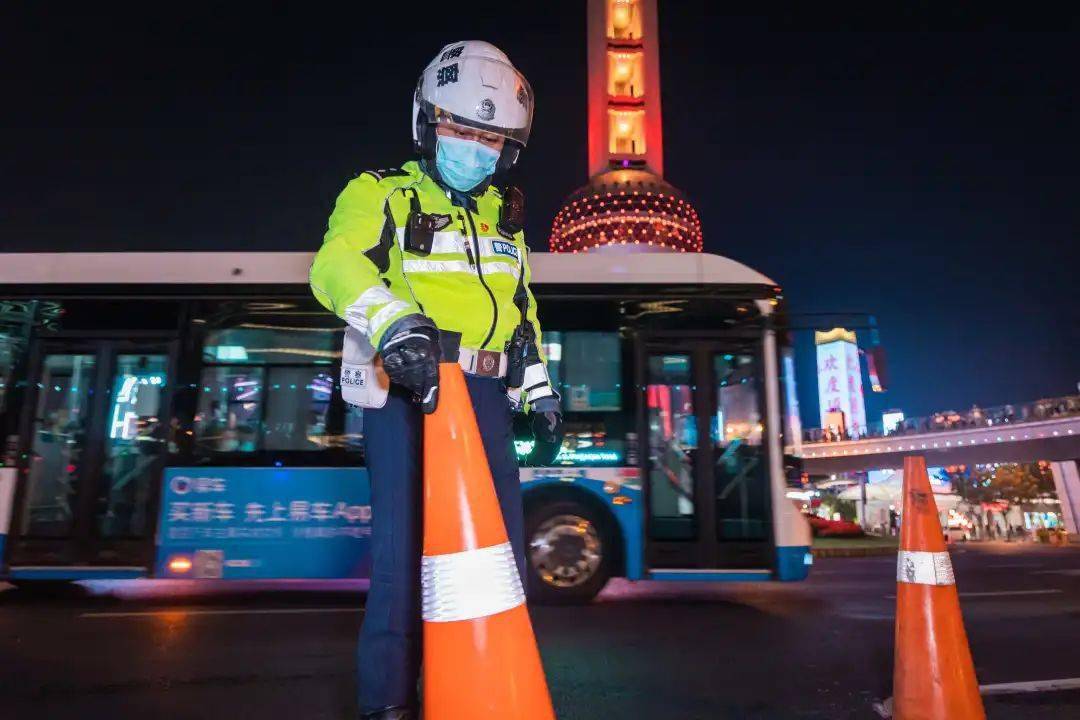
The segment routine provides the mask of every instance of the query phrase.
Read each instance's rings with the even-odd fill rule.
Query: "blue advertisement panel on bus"
[[[369,548],[371,529],[370,486],[365,468],[312,468],[204,467],[200,468],[166,468],[163,481],[155,574],[159,577],[179,577],[236,579],[368,577],[370,571]]]

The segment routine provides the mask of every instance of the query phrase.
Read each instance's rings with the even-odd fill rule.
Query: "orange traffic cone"
[[[946,549],[924,457],[907,457],[904,462],[903,511],[897,567],[897,599],[895,639],[893,717],[899,720],[983,720],[985,715],[963,622],[950,557]]]
[[[436,411],[425,417],[424,467],[424,527],[422,573],[424,668],[424,717],[429,720],[551,720],[555,717],[514,557],[505,528],[484,449],[461,368],[455,363],[440,364],[440,400]]]

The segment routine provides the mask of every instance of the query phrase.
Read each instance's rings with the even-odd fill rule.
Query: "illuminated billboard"
[[[883,433],[887,435],[891,434],[897,430],[905,418],[903,411],[899,410],[888,410],[882,414]]]
[[[850,438],[864,435],[866,428],[866,417],[856,332],[838,328],[825,332],[815,332],[815,342],[817,351],[819,406],[821,427],[839,430],[837,417],[842,413],[844,429]]]

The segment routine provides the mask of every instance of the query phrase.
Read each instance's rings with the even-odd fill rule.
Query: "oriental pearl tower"
[[[700,252],[703,244],[698,213],[682,193],[663,179],[663,154],[656,0],[587,0],[589,183],[570,194],[555,217],[549,243],[552,253],[600,252]]]

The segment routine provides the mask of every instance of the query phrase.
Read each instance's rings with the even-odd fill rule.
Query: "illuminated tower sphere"
[[[588,0],[588,132],[590,181],[570,195],[554,219],[550,242],[551,252],[612,251],[701,252],[703,243],[698,213],[681,192],[662,179],[663,158],[656,0]]]

